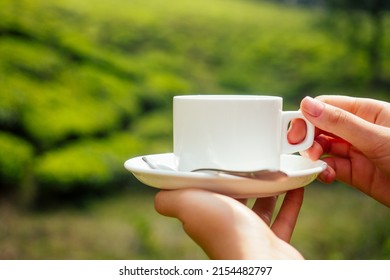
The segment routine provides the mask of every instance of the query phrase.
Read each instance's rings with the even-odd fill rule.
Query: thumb
[[[320,101],[320,100],[309,97],[305,97],[301,103],[301,110],[304,115],[313,125],[322,130],[342,138],[363,152],[370,153],[374,146],[377,146],[373,143],[380,133],[377,126],[345,110]]]

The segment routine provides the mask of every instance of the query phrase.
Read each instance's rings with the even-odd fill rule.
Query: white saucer
[[[127,160],[124,165],[138,180],[147,185],[155,188],[168,190],[188,188],[200,188],[227,195],[232,197],[239,198],[262,197],[271,196],[283,193],[289,190],[305,186],[309,184],[316,179],[317,175],[327,167],[326,163],[320,160],[315,161],[296,155],[281,155],[281,170],[288,174],[288,179],[281,181],[267,181],[250,179],[226,175],[175,171],[151,169],[142,159],[142,156],[137,157]],[[176,170],[175,158],[172,152],[163,154],[146,155],[156,163],[168,166]]]

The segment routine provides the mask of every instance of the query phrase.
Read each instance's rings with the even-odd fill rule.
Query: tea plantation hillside
[[[343,41],[332,36],[321,27],[322,11],[274,5],[259,1],[218,0],[208,1],[117,0],[106,1],[46,0],[2,0],[0,7],[0,192],[8,194],[23,203],[59,195],[110,192],[136,182],[122,166],[127,158],[147,153],[167,152],[172,150],[171,102],[174,95],[197,93],[264,93],[284,96],[287,108],[297,109],[301,96],[344,92],[350,95],[368,95],[388,100],[388,90],[370,88],[367,84],[367,63],[361,50],[353,50]],[[390,55],[386,54],[384,66],[386,74],[390,76]],[[385,44],[390,45],[387,35]]]

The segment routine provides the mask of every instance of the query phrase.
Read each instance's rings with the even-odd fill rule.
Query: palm
[[[232,198],[198,189],[183,189],[181,190],[159,192],[155,200],[156,210],[163,215],[175,217],[182,221],[185,231],[207,254],[211,259],[274,259],[303,258],[289,243],[303,198],[303,188],[290,191],[286,194],[283,204],[271,228],[269,226],[276,201],[274,197],[257,199],[252,210],[244,204]]]

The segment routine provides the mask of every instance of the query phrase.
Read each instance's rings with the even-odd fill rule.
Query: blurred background
[[[205,255],[184,233],[178,221],[161,216],[154,211],[153,200],[156,190],[141,184],[122,166],[126,159],[141,155],[172,151],[172,99],[173,95],[207,93],[264,94],[284,96],[286,110],[299,108],[300,101],[305,95],[336,94],[367,97],[390,101],[390,3],[386,0],[366,1],[330,0],[281,0],[277,1],[233,0],[164,1],[160,0],[112,0],[90,1],[66,0],[0,0],[0,259],[207,259]],[[306,187],[306,196],[292,243],[307,259],[390,259],[390,209],[343,184],[325,185],[315,182]]]

